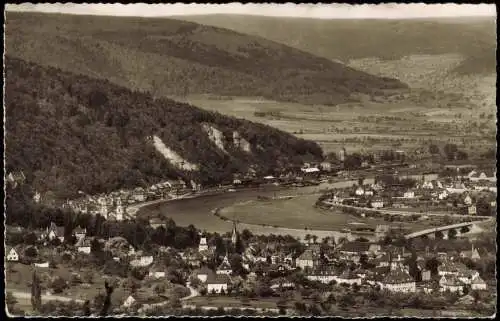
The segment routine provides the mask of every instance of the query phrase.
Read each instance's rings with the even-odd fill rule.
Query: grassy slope
[[[58,15],[8,12],[6,16],[6,52],[11,56],[45,65],[53,66],[66,70],[108,80],[132,89],[148,90],[157,96],[170,95],[202,94],[260,96],[283,101],[297,101],[309,103],[335,104],[349,100],[351,94],[379,92],[384,89],[405,88],[404,84],[396,80],[377,77],[302,51],[258,37],[241,34],[231,31],[178,20],[158,18],[128,18]]]
[[[329,59],[347,62],[352,59],[358,59],[372,57],[391,60],[399,59],[409,55],[438,55],[452,53],[458,53],[466,59],[455,71],[473,73],[486,71],[490,72],[495,70],[496,26],[494,18],[429,19],[399,20],[329,20],[228,15],[201,15],[199,16],[184,16],[182,19],[208,25],[231,29],[240,32],[264,37]]]
[[[60,196],[72,196],[80,189],[90,194],[147,184],[163,179],[181,177],[198,180],[204,185],[232,178],[231,173],[246,171],[250,165],[257,165],[262,169],[291,163],[299,164],[307,158],[321,159],[322,150],[314,143],[302,140],[270,127],[205,111],[190,105],[166,99],[153,99],[150,95],[114,85],[110,82],[69,73],[54,68],[44,67],[12,58],[6,58],[6,171],[23,169],[30,184],[41,192],[54,191]],[[200,166],[200,171],[190,174],[178,170],[162,157],[145,138],[152,135],[158,135],[166,145],[186,160]],[[224,133],[228,154],[223,153],[208,137],[201,127],[206,122]],[[241,151],[232,141],[233,130],[237,132],[251,144],[251,153]]]

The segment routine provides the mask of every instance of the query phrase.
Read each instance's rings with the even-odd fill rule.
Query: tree
[[[458,150],[457,145],[453,144],[446,144],[444,147],[444,152],[448,160],[454,160],[456,157]]]
[[[28,246],[25,250],[24,252],[25,256],[26,256],[30,258],[34,258],[36,257],[38,253],[37,249],[33,246]]]
[[[452,229],[448,231],[448,235],[449,239],[456,239],[457,233],[458,232],[454,229]]]
[[[34,311],[39,312],[42,306],[41,295],[41,283],[36,271],[34,271],[32,276],[31,293],[31,301],[32,307]]]
[[[111,305],[111,296],[113,292],[114,288],[113,287],[109,285],[107,281],[105,281],[106,297],[105,297],[103,306],[100,312],[100,316],[107,316],[109,309]]]
[[[429,150],[430,154],[435,155],[439,154],[440,152],[439,147],[437,145],[433,144],[432,143],[429,147]]]
[[[431,271],[432,276],[433,275],[437,275],[438,273],[438,267],[440,264],[439,260],[435,257],[432,257],[425,262],[425,266],[427,270]]]
[[[67,283],[62,277],[58,276],[56,276],[53,281],[52,281],[50,286],[54,291],[54,293],[62,293],[67,287]]]

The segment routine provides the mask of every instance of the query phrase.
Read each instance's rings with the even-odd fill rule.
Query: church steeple
[[[233,228],[231,242],[232,240],[233,245],[235,245],[238,239],[238,234],[236,226],[236,221],[233,221]]]

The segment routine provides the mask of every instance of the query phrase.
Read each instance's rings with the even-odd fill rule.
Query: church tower
[[[236,244],[238,240],[238,234],[236,226],[236,221],[233,221],[233,228],[231,242],[232,240],[233,245],[237,245]]]

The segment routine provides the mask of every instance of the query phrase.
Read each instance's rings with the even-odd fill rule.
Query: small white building
[[[149,271],[148,276],[152,278],[158,279],[163,278],[165,278],[166,275],[165,271]]]
[[[5,254],[6,253],[7,253],[6,260],[10,262],[18,262],[19,260],[19,256],[17,251],[13,248],[6,248]]]
[[[302,269],[309,268],[313,268],[315,259],[314,254],[312,250],[305,250],[296,260],[296,266],[301,268]]]
[[[81,253],[90,254],[91,252],[91,239],[87,238],[81,238],[80,240],[79,238],[77,245],[76,243],[77,251]]]
[[[355,193],[355,195],[360,196],[361,196],[365,195],[365,191],[363,187],[359,186],[361,187],[356,188]]]
[[[438,199],[441,200],[442,200],[446,199],[449,195],[447,191],[448,190],[443,190],[439,192],[438,195]]]
[[[472,280],[471,285],[471,289],[474,290],[485,290],[487,289],[487,285],[485,281],[479,276],[477,276]]]
[[[207,282],[208,275],[213,274],[213,273],[214,272],[207,267],[205,266],[199,269],[200,270],[195,271],[195,275],[200,281],[204,283]]]
[[[212,273],[208,275],[206,283],[207,283],[207,292],[210,294],[215,293],[219,294],[224,291],[226,294],[227,292],[228,286],[230,282],[230,278],[225,274],[214,274]]]
[[[228,259],[227,255],[226,255],[223,260],[223,261],[216,271],[216,274],[223,274],[228,275],[232,273],[232,269]]]
[[[471,215],[475,215],[477,214],[477,210],[476,205],[470,205],[468,208],[468,214]]]
[[[464,198],[464,204],[468,205],[468,206],[472,205],[472,197],[471,199],[470,195],[466,195]]]
[[[372,208],[383,208],[384,204],[382,199],[375,199],[371,201],[370,204]]]
[[[459,293],[459,294],[463,293],[463,288],[464,284],[459,280],[457,276],[453,275],[449,274],[451,275],[443,275],[439,281],[440,288],[440,292],[446,292],[448,291],[454,293]]]
[[[404,191],[403,198],[407,199],[411,199],[415,198],[415,194],[414,191],[410,190],[409,190],[405,192]]]
[[[125,300],[123,304],[122,305],[123,307],[128,308],[132,306],[136,301],[132,295],[129,295]]]
[[[208,246],[207,241],[205,237],[202,237],[200,240],[199,247],[198,249],[200,252],[208,250]]]
[[[391,270],[381,283],[381,287],[390,291],[393,292],[412,293],[416,292],[416,284],[415,280],[411,277],[407,271],[401,268],[391,269]]]
[[[362,278],[351,270],[347,268],[347,270],[343,272],[340,276],[336,277],[336,279],[337,283],[341,284],[345,283],[346,284],[352,285],[354,284],[361,285],[362,279]]]

